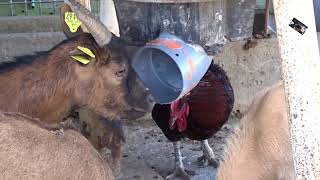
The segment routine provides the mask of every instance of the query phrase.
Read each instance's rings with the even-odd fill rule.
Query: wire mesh
[[[64,0],[0,0],[0,16],[31,16],[52,15],[56,15],[59,13],[59,9]],[[91,0],[91,7],[93,12],[97,14],[98,14],[99,10],[99,0]]]

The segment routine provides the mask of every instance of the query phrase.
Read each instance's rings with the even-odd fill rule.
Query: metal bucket
[[[207,55],[201,46],[188,44],[179,38],[169,33],[164,32],[156,39],[149,42],[143,47],[138,50],[132,61],[132,66],[146,87],[149,88],[156,102],[162,104],[168,104],[182,97],[197,85],[208,69],[212,61]]]

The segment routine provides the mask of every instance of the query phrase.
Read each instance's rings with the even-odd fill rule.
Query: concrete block
[[[59,20],[59,16],[16,16],[12,17],[0,17],[0,33],[21,33],[40,32],[52,32],[61,31],[62,29]]]
[[[0,55],[3,57],[19,56],[22,55],[29,54],[36,51],[43,51],[51,49],[51,48],[59,43],[66,38],[64,34],[61,32],[43,32],[41,33],[16,33],[4,34],[0,34]]]
[[[256,0],[228,0],[226,1],[227,5],[227,33],[226,37],[232,41],[237,41],[242,40],[248,38],[252,36],[253,25],[255,10],[256,4]]]
[[[268,86],[273,84],[278,81],[281,77],[281,66],[280,55],[278,47],[278,42],[277,38],[271,38],[269,39],[262,39],[257,41],[257,46],[252,48],[248,50],[244,50],[243,47],[246,41],[232,42],[227,43],[222,53],[214,57],[214,61],[222,66],[227,73],[231,80],[232,85],[234,89],[235,96],[235,100],[234,113],[241,113],[245,112],[252,101],[257,92]]]

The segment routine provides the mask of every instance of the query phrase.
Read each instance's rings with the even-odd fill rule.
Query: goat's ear
[[[64,3],[61,7],[60,10],[60,23],[62,27],[62,29],[65,35],[69,38],[73,37],[79,34],[83,33],[83,29],[81,27],[81,23],[76,16],[72,10],[69,5]]]
[[[81,66],[91,64],[96,61],[95,60],[96,57],[94,53],[88,48],[80,46],[77,46],[77,47],[69,52],[69,55],[72,60],[77,61]]]

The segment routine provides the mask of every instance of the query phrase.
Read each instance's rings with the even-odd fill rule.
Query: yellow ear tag
[[[79,27],[80,27],[81,23],[77,17],[76,16],[74,12],[66,12],[65,15],[65,21],[69,28],[72,33],[76,32]]]
[[[82,64],[86,64],[85,65],[89,63],[91,61],[87,59],[82,56],[72,56],[70,57],[82,63]]]
[[[87,48],[80,46],[76,47],[81,51],[88,55],[89,56],[93,58],[95,58],[95,56],[91,50]]]

